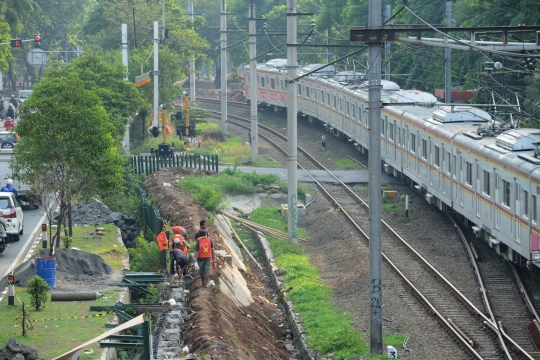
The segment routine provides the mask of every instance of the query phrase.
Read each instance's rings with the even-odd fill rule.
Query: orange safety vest
[[[181,251],[182,249],[183,253],[187,255],[188,253],[188,249],[186,245],[185,246],[185,241],[183,237],[179,234],[175,234],[173,241],[177,238],[180,240],[181,247]]]
[[[168,248],[168,240],[166,235],[165,232],[162,231],[156,238],[159,247],[161,251],[167,250]]]
[[[181,234],[181,233],[184,229],[183,227],[179,226],[173,226],[172,229],[174,234]]]
[[[197,244],[199,245],[198,256],[199,259],[212,258],[212,245],[211,240],[210,238],[206,236],[207,237],[201,237],[197,239],[199,243]]]

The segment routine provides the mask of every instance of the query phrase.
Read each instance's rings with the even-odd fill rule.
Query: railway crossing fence
[[[218,155],[206,155],[191,153],[187,154],[176,154],[168,156],[144,156],[140,155],[131,157],[131,165],[135,174],[142,174],[149,175],[163,168],[168,168],[181,167],[205,170],[218,172]]]

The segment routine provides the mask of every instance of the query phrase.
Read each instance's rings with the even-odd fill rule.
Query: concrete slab
[[[363,170],[337,170],[332,172],[342,181],[347,184],[360,183],[368,183],[369,175],[369,171],[365,169]],[[259,174],[275,174],[283,181],[287,181],[287,169],[283,168],[269,168],[247,167],[236,167],[236,169],[246,173],[250,173],[254,171]],[[318,182],[336,183],[338,182],[324,170],[307,170]],[[400,179],[393,177],[382,171],[381,172],[381,182],[386,183],[403,183]],[[298,169],[297,175],[298,179],[298,182],[314,182],[312,178],[307,174],[305,170]],[[227,167],[221,167],[219,171],[223,171]]]

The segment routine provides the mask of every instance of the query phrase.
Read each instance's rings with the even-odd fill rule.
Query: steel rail
[[[383,252],[382,254],[383,258],[396,272],[400,278],[408,284],[414,292],[428,308],[432,312],[433,312],[444,325],[457,339],[474,357],[476,359],[483,359],[480,354],[478,354],[471,344],[469,339],[462,337],[461,335],[449,322],[429,301],[399,269]],[[298,167],[305,171],[313,180],[326,198],[338,206],[349,221],[362,235],[369,244],[369,236],[364,231],[330,193],[323,187],[321,183],[312,176],[302,165],[298,164]],[[287,155],[287,152],[277,144],[264,135],[259,134],[260,137],[268,141],[283,153]],[[230,122],[245,129],[250,131],[250,127],[234,121]],[[298,147],[299,150],[317,163],[319,163],[302,149]],[[286,137],[276,132],[272,131],[285,141]],[[238,118],[234,116],[229,115],[229,117]],[[211,116],[218,116],[214,114]],[[335,177],[331,172],[329,173]]]

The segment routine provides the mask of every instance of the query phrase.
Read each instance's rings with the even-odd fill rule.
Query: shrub
[[[203,205],[204,208],[209,211],[215,211],[223,200],[223,195],[211,186],[204,185],[200,186],[198,195],[196,197],[196,201]]]
[[[31,304],[36,310],[43,309],[47,300],[48,300],[47,292],[50,288],[46,281],[42,278],[40,276],[36,275],[28,281],[27,286],[27,290],[30,295],[31,299]]]
[[[137,240],[136,246],[132,248],[128,248],[128,250],[130,261],[130,266],[132,271],[147,272],[154,272],[159,269],[163,268],[161,251],[159,249],[157,242],[154,240],[150,242],[146,241],[143,236],[139,236]]]

